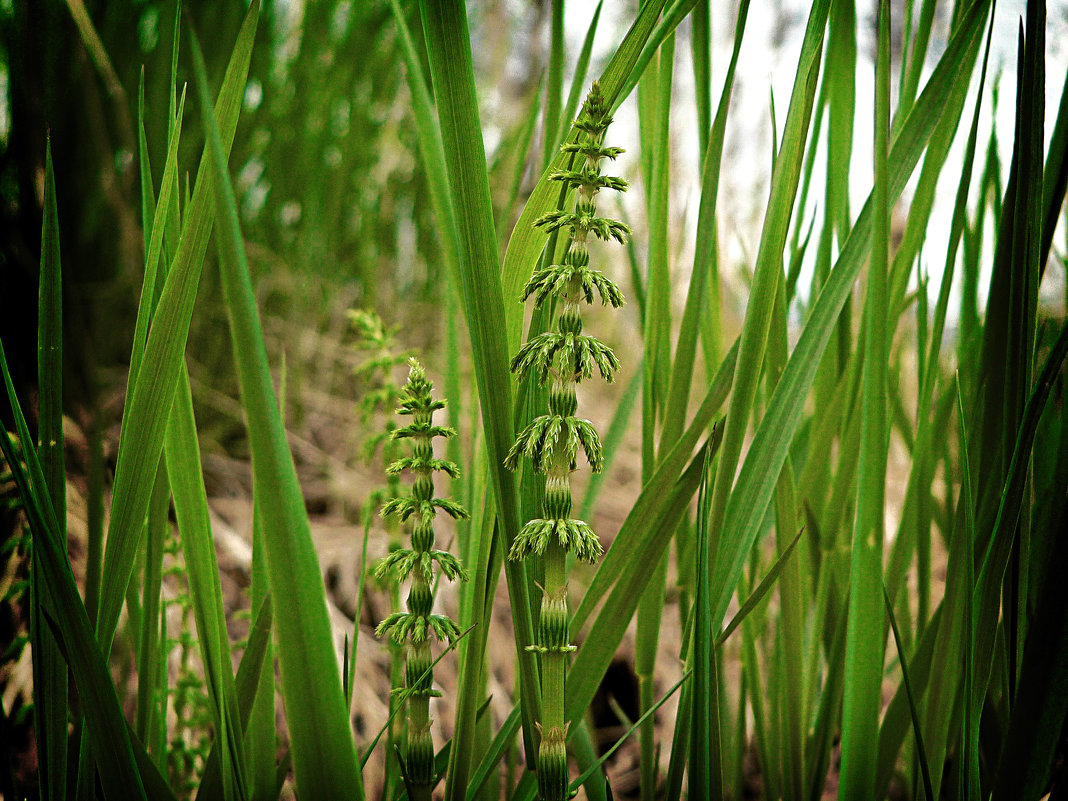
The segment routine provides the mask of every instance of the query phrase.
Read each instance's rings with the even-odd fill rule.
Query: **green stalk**
[[[883,524],[888,430],[887,415],[887,293],[890,212],[888,166],[890,37],[888,0],[880,2],[878,56],[876,74],[875,163],[873,237],[865,310],[866,337],[864,343],[860,461],[851,569],[845,664],[842,737],[842,771],[839,792],[841,799],[874,797],[884,640],[884,617],[881,600]]]
[[[455,520],[468,517],[465,509],[450,500],[434,497],[433,473],[443,472],[454,478],[460,473],[453,463],[433,457],[433,438],[448,438],[456,435],[453,429],[433,425],[433,413],[444,408],[446,403],[433,399],[432,386],[421,366],[413,358],[408,381],[401,396],[398,413],[412,417],[411,424],[393,431],[392,439],[410,438],[412,442],[412,455],[393,462],[388,469],[392,476],[409,469],[414,477],[411,495],[392,499],[382,509],[383,516],[397,515],[402,520],[412,519],[411,548],[392,551],[375,571],[379,578],[392,574],[400,581],[411,579],[406,612],[392,613],[376,630],[377,637],[388,633],[396,645],[406,645],[405,678],[408,691],[408,733],[404,764],[404,776],[412,801],[430,801],[437,780],[429,710],[430,698],[441,695],[433,687],[431,636],[440,642],[456,640],[460,634],[458,626],[446,616],[432,614],[434,599],[434,566],[449,580],[468,578],[459,563],[450,553],[435,550],[434,518],[439,509]]]
[[[589,266],[588,237],[623,242],[630,231],[624,224],[597,216],[596,195],[603,187],[623,191],[626,182],[600,174],[600,161],[620,155],[621,149],[604,147],[604,133],[612,119],[598,84],[594,83],[576,126],[583,132],[577,143],[564,143],[563,152],[578,157],[579,167],[554,173],[555,179],[576,190],[575,212],[557,211],[545,214],[535,223],[553,231],[568,227],[572,234],[561,264],[540,265],[526,285],[524,299],[534,295],[536,308],[553,299],[559,307],[556,329],[532,336],[512,361],[511,369],[523,379],[534,376],[542,386],[548,384],[548,414],[535,417],[518,436],[505,461],[507,467],[518,470],[520,457],[531,458],[534,470],[546,475],[541,517],[530,520],[517,535],[508,555],[511,561],[543,556],[543,593],[534,649],[542,658],[542,710],[537,770],[539,797],[545,801],[566,801],[569,797],[567,754],[566,676],[569,654],[576,649],[570,642],[570,615],[567,599],[566,558],[569,551],[582,560],[593,563],[603,550],[590,525],[572,517],[570,474],[575,468],[580,446],[595,473],[603,467],[602,445],[590,421],[577,418],[576,385],[597,370],[605,381],[611,381],[620,364],[610,349],[592,336],[582,334],[581,302],[592,303],[596,294],[604,304],[620,307],[624,299],[613,282]]]

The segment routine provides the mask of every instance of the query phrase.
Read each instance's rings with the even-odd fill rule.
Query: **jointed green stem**
[[[590,525],[571,517],[572,505],[570,474],[575,469],[580,446],[595,472],[602,468],[601,441],[591,423],[575,416],[577,409],[576,384],[597,370],[604,379],[611,382],[620,364],[610,349],[595,338],[582,333],[580,302],[592,303],[595,295],[615,308],[623,304],[622,294],[612,281],[589,266],[588,236],[624,241],[630,230],[624,223],[597,217],[595,198],[601,188],[625,190],[626,182],[599,173],[602,158],[615,158],[622,150],[603,146],[604,133],[611,120],[598,85],[594,84],[577,125],[581,133],[578,142],[563,145],[563,150],[583,157],[578,169],[561,171],[552,176],[577,190],[574,212],[558,210],[544,215],[536,224],[551,230],[569,228],[571,239],[562,263],[537,269],[525,287],[524,299],[533,295],[536,307],[552,296],[560,302],[556,330],[534,337],[525,344],[513,360],[512,370],[521,375],[534,374],[542,384],[550,383],[547,415],[538,416],[519,434],[505,461],[514,470],[521,456],[530,457],[536,470],[547,475],[542,517],[528,521],[514,541],[509,559],[542,556],[544,572],[543,596],[533,649],[542,655],[542,714],[538,769],[539,794],[543,801],[564,801],[570,797],[566,751],[567,721],[565,712],[567,655],[576,648],[569,642],[570,616],[567,600],[566,558],[569,551],[584,561],[593,562],[603,551]]]
[[[395,550],[379,565],[375,574],[382,576],[392,573],[400,580],[411,579],[406,612],[395,612],[379,625],[376,633],[380,636],[388,632],[395,643],[406,645],[405,682],[408,689],[408,736],[404,768],[413,801],[430,801],[436,778],[434,770],[434,749],[430,728],[429,699],[440,694],[433,689],[431,636],[439,641],[452,640],[460,634],[456,624],[446,616],[432,614],[434,598],[433,585],[434,567],[449,580],[467,579],[460,563],[448,553],[435,550],[433,522],[439,509],[455,519],[466,517],[466,511],[452,501],[434,497],[433,473],[439,471],[455,477],[459,471],[452,463],[433,457],[432,438],[452,436],[455,432],[450,429],[433,425],[432,414],[446,405],[432,398],[432,385],[417,362],[413,361],[398,413],[413,416],[412,423],[393,432],[392,438],[412,440],[412,455],[395,461],[388,469],[393,475],[409,469],[414,476],[411,496],[391,499],[383,508],[383,515],[397,515],[403,521],[412,518],[411,549]]]

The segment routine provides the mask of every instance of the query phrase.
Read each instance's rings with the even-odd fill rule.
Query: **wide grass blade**
[[[520,530],[514,477],[503,462],[514,440],[509,355],[505,323],[505,296],[502,289],[484,147],[479,120],[466,8],[454,0],[425,0],[421,5],[453,207],[464,212],[456,218],[462,296],[470,336],[499,531],[507,548]],[[537,718],[537,673],[533,655],[525,647],[533,643],[533,625],[524,564],[508,561],[505,567],[516,635],[525,722]],[[445,797],[453,799],[466,788],[471,763],[477,698],[469,691],[473,686],[461,684],[457,721]],[[481,636],[465,647],[464,670],[481,671]],[[525,730],[525,741],[531,747],[536,732]]]
[[[211,165],[216,204],[221,216],[219,242],[222,284],[230,325],[242,401],[247,418],[254,480],[260,503],[271,593],[277,610],[275,621],[282,685],[298,792],[306,799],[333,799],[351,795],[363,799],[363,786],[346,708],[327,609],[325,591],[304,502],[273,386],[238,220],[237,208],[230,182],[220,129],[210,111],[210,96],[202,56],[194,36],[193,49],[196,84]]]

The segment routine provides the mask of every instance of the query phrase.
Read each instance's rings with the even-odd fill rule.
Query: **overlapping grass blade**
[[[39,561],[55,607],[41,610],[74,677],[82,702],[91,751],[106,799],[146,798],[127,727],[107,665],[93,635],[93,631],[74,580],[64,542],[60,541],[61,531],[47,489],[47,483],[27,425],[16,397],[3,347],[0,342],[0,363],[8,399],[14,414],[26,469],[22,465],[14,443],[5,429],[0,436],[0,446],[20,492],[33,535],[35,559]]]
[[[1068,711],[1068,588],[1058,567],[1068,563],[1068,539],[1053,532],[1063,532],[1068,524],[1068,505],[1061,494],[1059,525],[1041,534],[1053,540],[1051,555],[1045,562],[1044,576],[1023,648],[1022,663],[1016,696],[1012,700],[1012,709],[994,781],[993,799],[1038,799],[1048,786],[1057,741]]]
[[[699,484],[701,468],[706,451],[714,455],[720,443],[722,428],[718,423],[689,466],[676,481],[670,482],[662,492],[666,502],[650,520],[638,543],[631,545],[630,556],[618,572],[618,579],[593,623],[571,666],[565,710],[568,720],[577,721],[584,715],[603,676],[609,665],[637,607],[639,598],[651,580],[656,567]]]
[[[248,732],[259,698],[258,687],[262,671],[266,666],[271,669],[273,686],[273,662],[270,645],[273,616],[271,597],[268,593],[258,604],[254,604],[255,614],[251,619],[249,633],[234,683],[238,702],[241,726]],[[206,760],[195,801],[218,798],[222,795],[220,765],[220,742],[216,739]],[[281,788],[281,781],[289,771],[288,755],[280,762],[281,779],[276,778],[274,767],[274,752],[271,756],[271,786],[264,797],[255,794],[259,792],[257,785],[253,784],[253,798],[258,801],[262,798],[277,799]],[[272,733],[274,707],[272,693]]]
[[[576,631],[582,628],[596,606],[619,578],[637,568],[638,558],[637,554],[645,549],[659,527],[658,521],[670,510],[667,499],[682,474],[698,441],[726,399],[733,375],[736,347],[725,358],[711,383],[707,394],[686,431],[669,453],[662,457],[653,475],[644,485],[609,549],[605,554],[574,615],[572,625]]]
[[[917,700],[913,692],[911,684],[907,657],[889,594],[884,585],[883,594],[886,613],[889,619],[898,656],[902,671],[902,683],[908,702],[922,775],[924,789],[927,799],[935,799],[925,747],[923,746],[922,729],[917,704]]]
[[[726,566],[735,562],[728,555],[738,544],[723,532],[728,500],[738,494],[731,490],[761,374],[777,286],[782,279],[782,255],[800,174],[819,70],[820,54],[830,2],[818,2],[812,7],[801,51],[796,79],[785,126],[782,145],[777,158],[757,257],[753,283],[740,337],[737,363],[725,425],[723,449],[712,499],[710,529],[713,533],[712,620],[715,626],[721,621],[725,607],[721,602]],[[775,485],[779,473],[777,469],[768,479]]]
[[[163,447],[163,434],[178,377],[178,371],[185,345],[215,209],[209,163],[206,154],[202,158],[175,259],[169,271],[146,342],[144,358],[125,416],[116,469],[103,573],[109,578],[102,588],[96,630],[105,654],[110,652],[153,486],[146,478],[155,474]],[[260,7],[254,0],[242,24],[215,109],[227,152],[233,140]]]
[[[621,737],[610,747],[589,767],[584,770],[570,785],[571,792],[575,792],[619,749],[634,732],[642,725],[667,701],[679,690],[692,675],[692,671],[687,671],[668,691],[637,719]],[[611,799],[611,792],[609,787],[609,797]]]
[[[323,583],[297,476],[271,380],[264,342],[253,292],[220,130],[210,110],[210,96],[202,57],[194,36],[193,49],[196,82],[213,178],[216,205],[220,213],[219,246],[223,292],[230,324],[239,384],[248,425],[254,482],[258,489],[271,593],[278,611],[275,621],[284,700],[298,790],[305,799],[331,799],[350,794],[362,800],[363,788],[334,649]]]
[[[721,540],[729,550],[717,562],[713,573],[717,596],[714,606],[714,618],[722,619],[745,559],[755,539],[801,417],[816,371],[845,301],[868,254],[871,234],[871,205],[869,201],[858,218],[830,276],[819,295],[756,431],[727,506]],[[941,60],[891,148],[889,162],[889,203],[900,195],[925,146],[947,97],[957,84],[970,49],[977,46],[988,5],[980,0],[964,15]]]
[[[693,267],[670,375],[670,385],[667,392],[659,450],[673,445],[684,425],[695,362],[697,338],[701,329],[699,321],[702,314],[718,316],[719,293],[715,290],[719,277],[709,273],[716,269],[716,238],[718,192],[727,118],[735,74],[748,14],[749,2],[744,0],[738,8],[732,53],[716,113],[715,119],[707,136],[708,145],[702,155],[703,161],[701,192]]]

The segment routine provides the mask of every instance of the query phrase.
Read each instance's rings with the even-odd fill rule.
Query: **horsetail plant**
[[[433,689],[431,636],[442,642],[455,640],[460,634],[457,624],[446,616],[432,613],[434,598],[434,564],[449,581],[467,580],[467,574],[455,556],[435,548],[434,520],[439,509],[454,519],[466,518],[467,511],[450,499],[434,497],[434,472],[442,472],[455,479],[460,473],[455,463],[433,457],[433,439],[456,436],[453,428],[433,425],[433,413],[446,407],[445,401],[433,399],[433,387],[421,365],[413,357],[408,380],[401,394],[397,413],[413,417],[412,422],[393,431],[392,439],[412,439],[412,455],[395,460],[387,470],[393,476],[407,470],[415,474],[411,495],[393,498],[381,509],[384,517],[396,515],[402,522],[412,518],[411,548],[392,551],[378,566],[375,573],[380,579],[391,574],[399,581],[411,579],[406,612],[394,612],[377,627],[376,636],[389,635],[395,643],[406,646],[405,675],[408,696],[408,735],[403,771],[412,801],[429,801],[435,782],[434,751],[430,728],[429,701],[441,693]]]
[[[567,722],[564,705],[568,654],[576,649],[570,641],[570,614],[567,602],[566,559],[568,553],[592,564],[604,550],[589,524],[572,516],[571,477],[580,445],[595,473],[604,465],[599,436],[590,421],[576,417],[578,382],[592,376],[595,367],[605,381],[611,382],[620,365],[612,350],[593,336],[583,334],[579,302],[593,303],[595,293],[604,305],[623,306],[624,299],[616,284],[589,264],[588,236],[624,243],[631,230],[624,223],[597,216],[596,195],[603,188],[625,191],[626,181],[601,174],[601,160],[617,158],[623,149],[604,146],[604,133],[612,120],[607,102],[595,81],[576,124],[578,141],[563,143],[561,150],[579,159],[578,167],[556,171],[551,177],[577,191],[574,211],[558,210],[546,213],[534,223],[550,232],[567,227],[571,234],[562,263],[538,268],[525,286],[523,300],[534,296],[535,308],[552,299],[560,303],[556,330],[538,334],[523,344],[510,366],[522,379],[534,374],[542,386],[550,382],[547,414],[536,417],[518,436],[506,459],[506,467],[516,470],[521,456],[531,458],[535,470],[546,475],[542,517],[529,520],[513,542],[509,557],[512,561],[542,555],[544,570],[543,594],[533,650],[542,656],[542,715],[537,773],[540,797],[545,801],[561,801],[570,797],[566,752]]]

